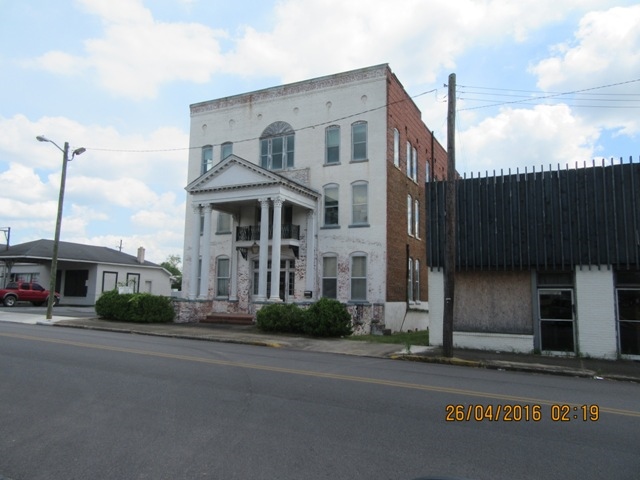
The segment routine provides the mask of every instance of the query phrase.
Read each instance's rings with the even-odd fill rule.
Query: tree
[[[182,273],[179,267],[181,263],[181,257],[178,255],[169,255],[166,261],[162,262],[160,265],[171,273],[171,288],[174,289],[181,290],[182,282]]]

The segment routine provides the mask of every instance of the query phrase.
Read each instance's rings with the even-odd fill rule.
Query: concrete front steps
[[[237,325],[254,325],[254,320],[253,315],[249,314],[236,313],[212,312],[207,315],[204,319],[200,320],[200,323],[216,324]]]

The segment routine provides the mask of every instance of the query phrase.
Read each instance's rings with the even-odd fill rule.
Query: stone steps
[[[208,314],[204,319],[200,320],[200,323],[220,324],[241,325],[254,325],[254,318],[252,314],[233,313],[217,312],[213,312]]]

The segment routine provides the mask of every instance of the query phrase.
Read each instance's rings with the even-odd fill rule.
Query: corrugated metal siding
[[[622,269],[640,269],[640,165],[631,160],[627,163],[613,162],[581,167],[529,172],[492,176],[464,178],[457,180],[456,264],[458,270],[535,269],[565,269],[577,265],[607,265]],[[428,260],[430,268],[442,268],[444,261],[445,203],[446,181],[427,182]]]

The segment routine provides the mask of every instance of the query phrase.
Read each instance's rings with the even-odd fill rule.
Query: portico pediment
[[[219,194],[231,192],[251,191],[257,193],[261,191],[267,193],[277,191],[287,191],[296,196],[316,200],[320,195],[313,190],[280,174],[272,172],[235,155],[230,155],[211,169],[193,181],[186,187],[186,191],[193,196],[201,197],[203,194],[208,197],[213,194]]]

